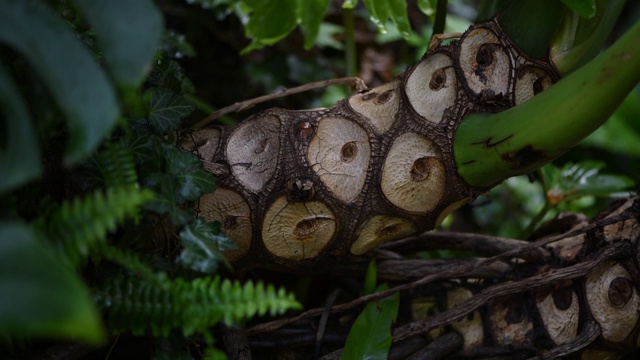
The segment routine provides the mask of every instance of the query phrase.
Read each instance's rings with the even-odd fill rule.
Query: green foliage
[[[122,0],[99,1],[87,0],[77,0],[76,2],[94,30],[106,64],[116,84],[133,90],[143,81],[150,69],[149,64],[152,60],[163,29],[162,18],[151,0],[138,0],[134,1]],[[122,41],[124,37],[128,41]]]
[[[626,176],[603,174],[599,172],[605,167],[605,163],[601,162],[585,160],[577,164],[567,163],[561,168],[553,166],[546,166],[541,169],[546,187],[547,201],[554,206],[564,202],[572,202],[580,199],[586,196],[594,196],[598,197],[611,196],[629,191],[633,188],[634,182]]]
[[[223,234],[220,234],[219,223],[208,223],[201,218],[198,218],[183,228],[179,235],[183,245],[183,249],[179,256],[178,261],[185,267],[201,273],[215,273],[219,262],[223,261],[228,266],[230,266],[222,255],[222,251],[235,249],[238,247]]]
[[[60,19],[41,1],[3,0],[0,4],[0,42],[10,46],[25,57],[42,78],[68,124],[68,141],[64,164],[72,165],[87,157],[94,150],[114,126],[119,112],[119,107],[114,89],[106,75],[87,48],[83,46],[64,22]],[[21,147],[20,152],[28,152],[32,150]]]
[[[178,95],[168,88],[154,87],[144,93],[144,100],[149,110],[149,121],[154,130],[161,134],[166,134],[177,129],[180,124],[180,120],[191,113],[194,108],[183,96]]]
[[[15,119],[6,125],[6,150],[0,152],[0,168],[4,174],[0,179],[0,194],[5,191],[11,190],[40,175],[42,171],[39,156],[39,147],[35,132],[32,126],[26,103],[19,94],[17,89],[6,69],[0,63],[0,108],[7,119]]]
[[[265,286],[261,281],[255,284],[251,281],[242,284],[237,281],[222,280],[217,276],[199,278],[189,281],[183,279],[167,280],[160,286],[134,278],[122,277],[111,281],[95,292],[96,301],[103,309],[107,315],[110,323],[121,329],[131,330],[135,334],[142,334],[149,330],[154,334],[167,336],[172,329],[179,328],[187,336],[197,332],[203,332],[220,321],[230,325],[240,322],[257,315],[261,316],[267,314],[274,315],[281,314],[290,309],[296,309],[300,307],[293,297],[282,288],[277,290],[271,285]]]
[[[630,195],[634,184],[632,180],[623,175],[602,174],[605,163],[588,160],[573,164],[569,162],[560,167],[553,164],[546,165],[538,173],[541,177],[539,182],[531,182],[525,177],[518,177],[509,179],[499,186],[491,190],[485,198],[481,198],[476,202],[481,203],[488,198],[494,201],[474,208],[475,220],[481,225],[496,235],[511,238],[526,238],[544,221],[562,211],[569,211],[593,215],[602,209],[602,203],[596,200],[609,199]]]
[[[629,157],[640,158],[640,124],[638,120],[640,117],[640,91],[637,87],[625,100],[618,109],[606,123],[583,142],[582,144],[617,154]],[[636,166],[636,169],[628,169],[640,174],[640,166]]]
[[[84,286],[76,274],[53,255],[53,250],[48,244],[43,242],[26,223],[20,221],[0,222],[0,304],[0,338],[4,336],[42,336],[56,338],[71,338],[98,344],[104,341],[104,334],[99,315],[95,310]]]
[[[4,0],[0,2],[0,43],[13,51],[0,57],[0,104],[6,136],[1,138],[0,169],[4,176],[0,180],[0,200],[10,206],[0,214],[0,299],[0,338],[5,339],[38,337],[96,342],[104,341],[104,332],[95,302],[108,314],[105,325],[131,329],[135,333],[167,334],[172,329],[181,329],[186,336],[200,333],[206,340],[205,358],[222,358],[207,330],[220,321],[230,325],[261,314],[277,314],[300,306],[290,294],[260,282],[243,284],[215,277],[198,277],[202,272],[214,275],[223,259],[221,252],[234,247],[216,225],[194,218],[192,205],[202,194],[215,190],[215,178],[204,170],[197,156],[174,147],[174,132],[195,107],[184,97],[195,89],[181,67],[165,53],[156,54],[163,29],[162,17],[151,1],[53,2],[64,20],[43,2]],[[167,250],[167,261],[147,255],[149,249],[158,253],[156,238],[161,221],[166,237],[181,240],[183,248]],[[188,49],[188,45],[167,33],[162,49]],[[191,278],[170,280],[167,273],[185,273]],[[54,151],[62,139],[67,140],[65,152]],[[35,90],[44,85],[53,101]],[[85,285],[74,271],[89,275]],[[33,121],[41,113],[48,114],[46,120]],[[49,174],[41,179],[43,161]],[[95,303],[87,296],[92,291]],[[40,144],[46,149],[41,155]]]
[[[374,23],[380,32],[386,32],[386,22],[390,19],[397,27],[403,37],[407,38],[412,34],[407,15],[407,4],[405,0],[363,0],[369,13],[371,21]]]
[[[582,17],[588,19],[593,17],[596,13],[596,4],[595,0],[561,0],[566,6],[577,13]]]
[[[153,193],[147,189],[140,190],[132,187],[109,187],[104,194],[100,189],[84,198],[77,198],[71,201],[65,201],[53,214],[44,214],[36,221],[37,227],[55,243],[60,246],[65,258],[72,264],[76,265],[95,247],[105,242],[107,233],[114,230],[118,223],[122,222],[126,216],[134,216],[142,204],[153,198]]]
[[[378,359],[382,360],[386,359],[392,342],[391,328],[397,317],[400,300],[399,292],[394,294],[386,298],[368,303],[365,308],[355,321],[348,335],[342,358],[350,360],[361,359]],[[383,284],[376,289],[376,292],[387,290],[389,287]]]

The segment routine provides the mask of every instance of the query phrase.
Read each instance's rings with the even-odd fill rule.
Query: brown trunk
[[[198,153],[207,169],[219,178],[219,190],[202,197],[197,205],[199,213],[208,220],[221,222],[224,230],[239,248],[226,254],[238,270],[257,266],[304,271],[324,271],[336,262],[358,258],[380,244],[432,229],[450,213],[475,197],[482,189],[471,188],[457,175],[452,146],[453,135],[463,117],[474,112],[497,112],[522,102],[548,87],[558,78],[550,64],[529,58],[515,47],[493,21],[470,27],[456,42],[430,50],[420,62],[389,83],[354,95],[329,108],[301,111],[271,109],[255,115],[233,128],[215,127],[185,134],[179,144],[183,149]]]

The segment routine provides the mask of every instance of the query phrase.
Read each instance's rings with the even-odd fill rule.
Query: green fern
[[[90,250],[105,242],[107,233],[114,230],[118,223],[122,222],[127,216],[135,216],[141,205],[152,199],[154,195],[150,190],[131,187],[112,187],[103,192],[99,190],[83,198],[79,198],[65,202],[52,214],[38,218],[35,223],[37,227],[59,246],[63,255],[74,267],[88,254]]]
[[[96,292],[95,299],[98,305],[102,307],[112,326],[118,329],[128,329],[139,336],[149,329],[153,334],[166,336],[173,328],[180,328],[186,337],[195,333],[204,333],[210,327],[222,321],[226,324],[234,324],[248,319],[254,316],[269,313],[273,315],[280,314],[290,309],[298,309],[300,305],[291,294],[282,289],[277,290],[271,285],[265,286],[261,281],[255,285],[250,281],[243,285],[237,281],[222,280],[218,277],[204,277],[189,281],[179,278],[172,281],[166,280],[165,286],[156,286],[136,278],[119,278]]]
[[[105,183],[108,187],[127,186],[137,187],[138,181],[138,177],[136,171],[136,166],[133,155],[130,148],[126,147],[121,143],[115,142],[107,142],[100,154],[100,171]]]

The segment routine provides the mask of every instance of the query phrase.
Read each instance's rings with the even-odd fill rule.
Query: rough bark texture
[[[238,269],[260,266],[282,269],[323,271],[338,259],[343,261],[359,257],[380,244],[432,229],[447,215],[485,190],[470,187],[458,176],[453,155],[452,140],[458,125],[466,115],[478,112],[497,112],[525,101],[557,80],[557,75],[549,64],[528,57],[517,49],[502,32],[494,21],[473,26],[453,43],[430,50],[420,62],[389,83],[354,95],[329,108],[300,111],[271,109],[255,115],[233,128],[215,127],[184,134],[179,145],[186,150],[196,152],[209,170],[219,178],[219,190],[202,197],[197,206],[200,215],[211,221],[220,221],[225,231],[239,248],[226,254]]]
[[[517,359],[592,359],[619,358],[637,348],[640,343],[639,305],[640,301],[640,198],[636,197],[613,204],[611,208],[591,220],[579,222],[568,231],[558,234],[550,234],[533,242],[516,246],[512,243],[509,250],[496,250],[493,257],[464,262],[460,259],[444,260],[439,269],[395,253],[394,265],[386,263],[389,253],[379,254],[379,276],[395,285],[386,292],[368,295],[325,309],[311,309],[297,316],[252,326],[247,329],[248,341],[255,354],[280,356],[285,353],[275,349],[276,344],[286,346],[289,359],[305,359],[312,353],[313,345],[324,350],[325,360],[338,357],[351,324],[364,303],[401,291],[402,299],[399,320],[392,332],[394,341],[388,358],[402,358]],[[397,272],[389,276],[388,265],[394,266],[405,261],[418,273],[423,272],[418,279],[412,273],[402,280]],[[318,337],[317,317],[331,312],[322,331]],[[542,255],[525,260],[519,255],[530,253],[537,248]],[[501,271],[478,271],[496,264]]]

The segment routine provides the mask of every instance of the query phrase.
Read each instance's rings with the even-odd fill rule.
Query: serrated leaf
[[[304,2],[300,7],[301,18],[300,23],[300,27],[304,35],[304,46],[305,50],[311,49],[314,45],[318,36],[319,31],[322,20],[327,10],[329,4],[329,0],[303,0]]]
[[[363,0],[366,7],[370,15],[370,19],[381,33],[386,33],[386,23],[389,19],[395,24],[403,38],[409,38],[411,35],[411,30],[408,19],[407,10],[407,5],[405,0]]]
[[[152,127],[158,132],[162,134],[166,134],[178,128],[182,118],[188,115],[194,110],[194,106],[187,101],[183,96],[177,94],[166,88],[159,88],[155,87],[145,92],[144,96],[144,100],[149,112],[149,121]]]
[[[561,0],[566,6],[577,13],[582,17],[588,19],[592,18],[596,12],[596,7],[595,0]]]
[[[95,31],[106,63],[116,82],[129,87],[137,87],[149,71],[159,41],[163,30],[162,16],[151,0],[113,0],[107,1],[77,0],[77,3]]]
[[[119,107],[114,90],[103,71],[87,48],[83,46],[66,24],[60,19],[41,1],[4,0],[0,4],[0,42],[7,44],[23,55],[38,72],[64,115],[68,126],[69,139],[64,160],[66,166],[75,164],[90,154],[115,125],[119,112]]]
[[[202,218],[196,218],[193,222],[184,227],[180,233],[183,249],[179,257],[179,261],[182,265],[195,271],[212,274],[216,272],[219,262],[226,262],[222,254],[222,252],[236,248],[235,244],[228,239],[224,234],[220,233],[220,228],[219,223],[208,223]]]
[[[105,340],[100,318],[84,286],[77,276],[57,258],[52,256],[55,251],[41,242],[27,225],[19,222],[0,223],[0,300],[0,333],[12,335],[42,337],[99,343]]]
[[[349,332],[344,350],[342,359],[350,360],[351,359],[386,360],[392,340],[391,331],[391,326],[396,319],[399,307],[399,294],[396,293],[391,296],[383,299],[369,303],[355,321]],[[389,287],[384,284],[378,287],[377,292],[386,290]]]
[[[0,172],[4,175],[0,177],[0,192],[9,191],[40,175],[42,171],[40,160],[40,150],[35,131],[25,103],[19,93],[9,74],[0,62],[0,109],[4,116],[6,129],[4,131],[6,142],[6,149],[0,149]]]

